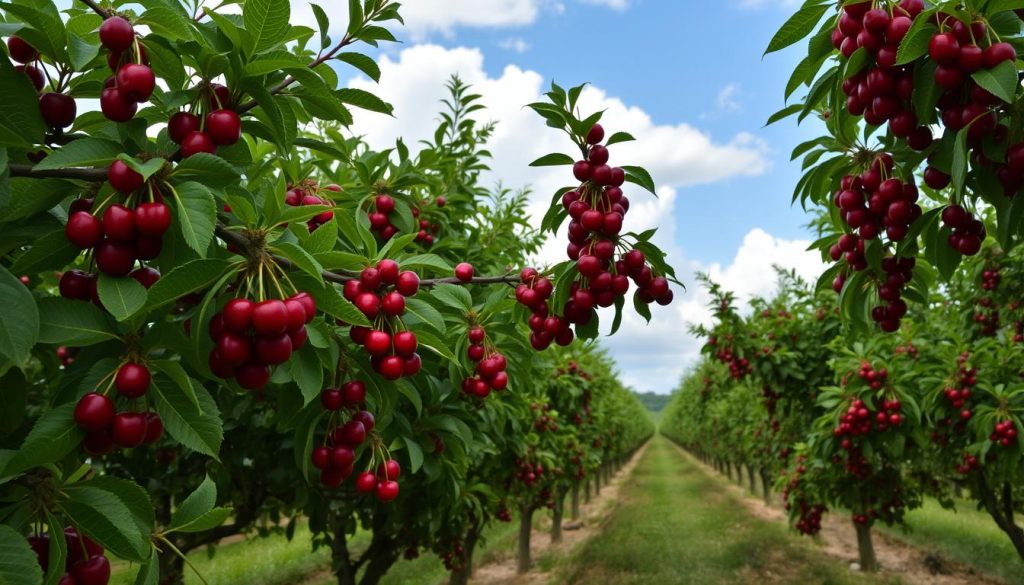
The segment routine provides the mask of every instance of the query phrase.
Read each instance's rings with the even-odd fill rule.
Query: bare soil
[[[895,578],[908,585],[1005,585],[1003,581],[980,574],[970,567],[937,557],[919,549],[875,531],[872,536],[877,559],[882,568],[880,572],[882,576]],[[859,562],[857,542],[854,527],[848,519],[836,514],[828,514],[823,518],[821,533],[813,540],[825,554],[851,566]],[[779,506],[771,506],[735,483],[730,483],[728,488],[753,516],[768,521],[786,523],[787,517],[785,511]],[[679,452],[710,475],[721,475],[713,468],[708,466],[673,443]],[[936,574],[932,569],[940,565],[942,573]]]

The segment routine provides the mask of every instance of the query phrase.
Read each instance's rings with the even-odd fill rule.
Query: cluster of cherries
[[[454,541],[441,556],[445,569],[450,572],[457,571],[461,571],[464,565],[463,564],[464,549],[461,541]],[[508,521],[512,521],[510,515]],[[499,515],[499,520],[502,518]]]
[[[467,333],[469,344],[467,351],[467,355],[470,360],[476,363],[475,376],[464,378],[462,386],[463,390],[466,394],[482,398],[486,398],[492,390],[501,391],[507,388],[509,381],[506,371],[507,365],[507,359],[492,346],[486,343],[486,333],[483,327],[477,325],[471,327]]]
[[[549,415],[552,409],[552,404],[547,404],[541,405],[537,403],[532,403],[530,409],[541,413],[534,421],[533,426],[534,430],[539,433],[552,432],[557,432],[559,428],[556,416]]]
[[[315,181],[309,181],[288,189],[285,199],[285,204],[294,207],[332,205],[330,201],[317,196],[319,187]],[[322,212],[307,221],[307,229],[311,232],[334,219],[334,211],[329,209]],[[333,192],[341,192],[340,186],[333,184],[325,187],[326,190]]]
[[[551,314],[549,302],[554,290],[551,280],[532,268],[524,268],[520,274],[520,284],[516,285],[515,293],[516,301],[531,311],[531,316],[527,322],[531,331],[530,340],[531,346],[538,351],[546,350],[553,342],[563,347],[571,344],[575,336],[570,325],[585,317],[584,323],[591,318],[589,310],[584,315],[575,301],[571,300],[565,305],[564,314],[560,316]]]
[[[800,516],[793,525],[803,535],[815,535],[820,532],[822,517],[827,510],[826,506],[819,504],[812,504],[802,497],[797,498],[795,502],[791,502],[791,496],[799,485],[801,476],[805,473],[806,469],[801,465],[796,468],[795,474],[783,488],[784,509],[790,511],[795,503]]]
[[[514,461],[515,473],[515,478],[524,484],[525,488],[530,488],[534,486],[537,481],[544,475],[545,469],[543,465],[539,463],[535,464],[529,461],[528,456],[524,458],[518,458]]]
[[[75,357],[79,352],[79,348],[71,348],[64,346],[58,346],[55,353],[60,362],[62,367],[67,367],[74,363]]]
[[[844,58],[849,58],[861,47],[874,59],[866,68],[843,82],[843,91],[848,96],[846,106],[849,113],[855,116],[863,116],[869,124],[877,126],[887,122],[893,135],[907,140],[911,147],[920,152],[932,144],[933,136],[928,126],[919,124],[911,101],[914,87],[913,66],[897,66],[897,54],[899,46],[913,24],[913,20],[924,8],[923,0],[902,0],[893,10],[892,14],[881,8],[873,8],[870,1],[845,5],[831,37],[832,43]]]
[[[371,365],[384,379],[395,380],[418,373],[423,363],[417,352],[418,344],[416,336],[412,331],[406,330],[401,317],[406,311],[406,298],[417,294],[419,287],[419,276],[411,271],[401,271],[398,263],[390,259],[383,259],[374,267],[366,267],[361,272],[359,278],[347,281],[343,288],[343,296],[354,304],[368,319],[375,323],[374,329],[354,325],[350,332],[351,339],[363,347],[371,357]]]
[[[904,182],[893,176],[893,159],[886,153],[876,158],[870,168],[860,175],[844,177],[834,202],[841,212],[844,221],[862,240],[873,240],[884,232],[890,242],[902,241],[908,234],[911,224],[922,216],[923,211],[918,204],[919,192],[914,182]],[[856,237],[851,242],[839,247],[839,251],[848,254],[855,251]],[[857,266],[863,266],[859,256],[850,264]],[[832,251],[833,259],[838,260],[837,253]]]
[[[956,471],[962,475],[966,475],[975,470],[981,465],[977,457],[968,453],[965,453],[962,462],[956,466]]]
[[[41,115],[47,127],[51,129],[61,129],[71,126],[77,117],[77,106],[74,98],[59,91],[42,92],[46,82],[45,77],[40,65],[33,64],[39,60],[39,54],[37,50],[22,38],[15,35],[8,38],[7,45],[10,57],[19,64],[15,66],[16,71],[25,73],[39,94],[39,106]]]
[[[204,104],[208,111],[202,116],[192,112],[181,111],[172,115],[168,122],[168,135],[172,141],[180,146],[181,154],[184,158],[200,153],[216,154],[218,147],[235,145],[241,138],[241,120],[238,114],[231,108],[232,102],[230,89],[220,84],[205,84],[200,92],[199,104]]]
[[[61,536],[64,540],[66,549],[65,571],[57,585],[108,585],[111,575],[111,566],[103,548],[88,537],[79,533],[74,527],[67,527]],[[49,555],[51,534],[44,534],[29,537],[28,542],[33,551],[44,574],[48,572],[50,561]]]
[[[718,338],[713,336],[708,339],[707,345],[713,348],[717,348],[714,355],[717,360],[727,366],[733,379],[740,380],[753,372],[753,366],[747,358],[742,358],[734,352],[734,347],[729,343],[719,344]],[[732,342],[732,335],[730,334],[725,337],[727,342]]]
[[[351,380],[337,388],[325,388],[321,394],[321,404],[331,415],[324,445],[314,448],[311,454],[311,463],[321,471],[320,480],[323,485],[332,488],[339,486],[352,475],[356,458],[355,449],[362,445],[375,427],[374,415],[363,408],[366,393],[365,384],[358,380]],[[379,500],[386,502],[394,499],[398,494],[397,480],[400,474],[400,467],[397,461],[388,460],[378,469],[380,478],[368,471],[357,476],[356,487],[360,493],[376,493]],[[347,422],[341,423],[342,416],[348,416]]]
[[[94,208],[94,198],[81,198],[72,202],[65,232],[67,239],[78,248],[91,250],[96,267],[100,272],[113,277],[131,276],[148,288],[160,278],[159,272],[152,268],[143,267],[133,272],[137,261],[154,260],[163,248],[163,237],[171,225],[172,219],[170,208],[164,203],[158,190],[150,189],[147,199],[137,195],[147,185],[142,176],[118,159],[108,169],[108,181],[117,193],[124,197],[124,203],[109,204],[101,210]],[[61,294],[66,298],[84,300],[95,299],[95,276],[78,270],[71,270],[62,275],[60,283]]]
[[[256,302],[246,298],[234,298],[228,301],[221,311],[215,314],[209,323],[209,334],[215,345],[209,355],[209,367],[212,373],[222,379],[235,379],[241,387],[251,390],[262,390],[270,380],[272,366],[283,364],[289,360],[294,352],[302,348],[308,340],[306,325],[316,317],[316,302],[308,292],[298,292],[285,299],[268,299]]]
[[[1003,447],[1009,447],[1017,442],[1018,432],[1013,420],[1006,420],[996,424],[994,429],[990,436],[990,440],[997,443]]]
[[[78,427],[87,432],[82,444],[84,451],[94,456],[100,456],[111,452],[115,447],[128,448],[154,444],[163,437],[164,425],[159,415],[154,412],[117,411],[114,400],[105,393],[91,392],[81,397],[74,410],[74,419]],[[151,381],[151,374],[145,364],[129,361],[120,366],[113,377],[113,386],[121,397],[133,402],[147,394]]]
[[[976,218],[969,212],[962,207],[954,204],[945,208],[942,213],[942,222],[953,231],[948,238],[949,246],[966,256],[974,256],[980,251],[982,243],[986,236],[986,229],[983,222]]]
[[[435,240],[435,236],[440,230],[440,225],[436,223],[432,223],[426,219],[420,217],[419,222],[419,229],[415,237],[415,241],[419,242],[426,247],[432,246]],[[413,206],[412,210],[413,216],[418,218],[420,214],[419,208]],[[437,197],[438,207],[443,207],[445,197]]]
[[[977,369],[968,365],[969,353],[965,352],[958,357],[958,369],[956,375],[957,384],[953,387],[944,388],[943,394],[953,409],[959,411],[958,417],[960,422],[954,429],[961,433],[964,429],[966,422],[972,418],[973,414],[968,403],[973,396],[973,388],[977,382]]]
[[[108,63],[115,74],[107,79],[100,97],[100,108],[106,118],[115,122],[126,122],[135,117],[139,104],[149,100],[156,86],[156,78],[154,72],[146,63],[146,55],[144,49],[137,39],[135,30],[129,21],[119,16],[113,16],[105,20],[99,30],[101,44],[108,50]]]
[[[392,196],[385,194],[380,194],[374,198],[371,205],[372,209],[368,211],[367,215],[369,220],[371,231],[377,232],[383,241],[388,241],[398,233],[398,229],[392,222],[391,217],[395,210],[395,201]],[[426,243],[427,234],[422,240]],[[430,241],[434,239],[431,236]]]

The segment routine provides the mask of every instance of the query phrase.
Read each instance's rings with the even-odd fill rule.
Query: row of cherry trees
[[[645,318],[652,303],[668,304],[673,273],[647,232],[634,234],[623,229],[632,184],[653,192],[651,177],[640,167],[610,167],[608,146],[633,138],[624,132],[604,133],[599,114],[584,116],[576,107],[582,88],[553,88],[533,109],[571,137],[574,156],[552,153],[535,165],[572,165],[576,182],[557,192],[540,230],[526,213],[527,195],[483,186],[493,125],[484,122],[480,97],[454,78],[435,133],[413,151],[403,142],[378,152],[346,132],[355,115],[392,114],[392,107],[370,92],[339,86],[338,68],[351,67],[376,81],[382,73],[372,58],[354,49],[395,41],[389,26],[401,23],[400,4],[389,0],[352,1],[344,27],[314,4],[317,28],[292,25],[289,1],[246,0],[229,13],[201,0],[79,1],[61,12],[52,1],[18,0],[0,6],[8,59],[0,59],[0,240],[0,369],[5,407],[0,420],[0,581],[22,584],[102,585],[109,579],[110,557],[132,562],[141,584],[182,582],[188,552],[236,534],[292,534],[299,518],[309,519],[314,548],[328,547],[338,583],[377,583],[397,560],[431,550],[444,558],[456,582],[466,582],[482,530],[511,511],[561,503],[580,483],[597,477],[641,443],[651,431],[638,403],[616,380],[608,355],[581,346],[598,336],[598,308],[607,308],[617,330],[628,292]],[[532,269],[528,260],[569,219],[569,261]],[[358,528],[370,531],[369,546],[353,551],[350,540]],[[99,111],[77,112],[83,99],[99,99]]]
[[[1018,437],[1024,412],[1020,291],[1023,285],[1019,251],[1007,254],[994,247],[959,267],[948,287],[930,297],[928,308],[897,334],[860,340],[842,326],[833,292],[812,293],[812,286],[781,274],[779,293],[772,300],[755,300],[749,317],[739,314],[731,295],[710,284],[717,316],[713,327],[696,331],[707,338],[703,361],[682,383],[666,413],[662,428],[670,437],[721,468],[746,468],[752,484],[757,469],[767,490],[770,483],[780,490],[794,527],[804,534],[816,534],[828,508],[848,512],[858,533],[863,567],[877,567],[869,534],[873,523],[897,524],[927,496],[947,506],[976,506],[987,511],[1024,559],[1024,533],[1014,517],[1022,512],[1021,475],[1024,449]]]

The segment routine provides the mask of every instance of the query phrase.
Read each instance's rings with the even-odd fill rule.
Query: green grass
[[[710,477],[680,454],[665,438],[657,435],[630,478],[620,488],[620,504],[608,519],[603,529],[557,570],[560,582],[577,584],[642,585],[753,583],[806,583],[841,585],[890,583],[879,578],[850,572],[843,564],[825,557],[810,543],[787,531],[786,526],[755,519],[724,487],[724,480]]]
[[[944,558],[971,566],[987,574],[1001,578],[1011,585],[1024,585],[1024,563],[1017,554],[1008,538],[996,525],[987,513],[976,510],[971,502],[958,502],[956,511],[946,510],[933,500],[926,500],[924,506],[907,514],[906,522],[911,530],[905,532],[897,528],[879,527],[886,534],[909,543],[924,551],[935,553]]]

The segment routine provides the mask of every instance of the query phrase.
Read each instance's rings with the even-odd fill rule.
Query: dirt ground
[[[872,535],[877,559],[882,568],[881,575],[897,578],[908,585],[1003,585],[1003,581],[977,574],[971,568],[943,559],[941,563],[943,574],[934,574],[929,567],[930,561],[926,552],[876,532]],[[825,554],[851,565],[858,562],[856,535],[853,526],[846,518],[836,514],[828,514],[823,518],[821,534],[814,539]],[[764,501],[732,482],[728,488],[754,516],[768,521],[787,522],[785,511],[779,506],[767,506]],[[688,459],[712,475],[719,475],[716,471],[677,446],[672,444]]]

